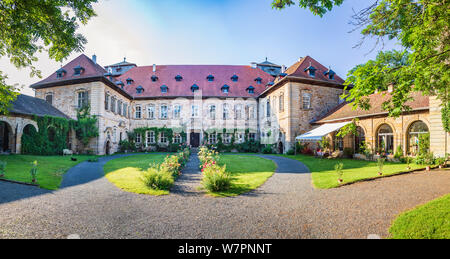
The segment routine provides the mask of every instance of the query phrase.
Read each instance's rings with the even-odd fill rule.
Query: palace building
[[[175,143],[182,142],[181,134],[185,132],[187,144],[196,147],[205,143],[216,143],[220,133],[224,143],[242,142],[246,139],[258,140],[265,144],[273,144],[279,152],[284,153],[291,149],[299,137],[325,125],[344,124],[359,117],[359,130],[365,132],[357,138],[339,139],[333,136],[334,132],[325,132],[337,143],[336,148],[350,147],[357,149],[362,138],[372,145],[383,142],[383,148],[395,150],[400,144],[407,148],[405,152],[416,152],[415,138],[424,132],[430,132],[432,149],[437,155],[449,152],[449,135],[444,132],[439,116],[439,104],[434,98],[417,95],[412,103],[412,111],[398,118],[389,118],[381,109],[382,99],[389,96],[379,94],[370,97],[373,102],[372,111],[362,111],[354,110],[339,98],[344,90],[344,80],[332,70],[308,56],[301,58],[294,64],[287,68],[266,61],[245,66],[239,65],[160,65],[140,66],[126,61],[103,67],[97,63],[97,56],[90,58],[83,54],[68,63],[43,80],[32,85],[36,97],[21,97],[15,102],[21,102],[23,98],[33,100],[28,108],[39,113],[76,119],[77,109],[89,105],[91,114],[96,115],[98,119],[99,136],[90,142],[88,149],[97,154],[111,154],[118,151],[120,141],[128,139],[128,133],[139,128],[173,128]],[[13,112],[6,118],[0,118],[4,123],[0,129],[4,151],[20,153],[20,133],[27,124],[23,120],[29,120],[29,124],[33,124],[28,114],[22,115]],[[151,131],[136,136],[136,142],[146,145],[168,142],[163,131],[157,136]],[[70,148],[75,152],[84,152],[73,136],[70,140]],[[11,140],[15,139],[13,148]]]

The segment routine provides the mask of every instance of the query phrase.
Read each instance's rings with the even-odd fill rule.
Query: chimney
[[[96,64],[97,64],[97,56],[94,54],[92,57],[93,62]]]
[[[252,68],[255,69],[257,68],[257,63],[256,62],[252,62],[251,65]]]
[[[282,64],[281,73],[285,73],[286,71],[286,67],[287,66],[283,65]]]
[[[153,64],[153,72],[156,72],[156,64]]]

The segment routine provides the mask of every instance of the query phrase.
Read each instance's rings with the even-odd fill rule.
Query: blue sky
[[[348,24],[354,9],[359,10],[367,5],[367,1],[353,0],[346,0],[343,5],[326,14],[323,18],[313,15],[308,11],[295,6],[280,11],[271,9],[271,0],[127,0],[100,0],[95,6],[98,16],[92,19],[87,26],[83,26],[80,30],[89,41],[84,53],[89,56],[96,54],[101,65],[107,65],[121,61],[125,55],[129,60],[140,65],[165,64],[226,64],[247,65],[254,61],[262,61],[267,57],[273,62],[282,65],[290,66],[300,57],[309,55],[326,66],[330,66],[343,78],[352,67],[375,57],[377,51],[369,53],[373,46],[373,41],[369,40],[360,48],[352,48],[361,38],[360,32],[348,33],[353,27]],[[0,65],[10,78],[8,82],[26,86],[20,91],[34,96],[28,85],[39,80],[38,78],[29,78],[27,70],[18,71],[3,58]],[[43,77],[47,76],[59,67],[59,63],[50,60],[42,54],[36,64],[42,71]],[[388,49],[397,47],[396,43],[390,42],[384,48]],[[74,53],[69,59],[76,57],[80,53]]]

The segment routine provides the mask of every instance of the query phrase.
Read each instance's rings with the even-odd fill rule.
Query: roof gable
[[[341,84],[345,82],[342,78],[335,74],[334,75],[334,79],[330,79],[327,75],[327,71],[329,71],[332,69],[326,67],[311,57],[310,56],[306,56],[287,69],[285,73],[290,76],[300,77],[319,80]],[[315,78],[311,77],[308,73],[309,67],[313,67],[315,70]]]

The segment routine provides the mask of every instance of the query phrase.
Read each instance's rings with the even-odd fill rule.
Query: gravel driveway
[[[278,163],[277,173],[258,189],[245,195],[228,198],[213,198],[204,195],[196,189],[200,180],[198,169],[198,162],[194,156],[168,196],[157,197],[123,192],[110,183],[103,177],[102,166],[108,161],[116,157],[101,158],[98,163],[82,163],[70,170],[66,175],[60,190],[52,192],[32,187],[0,182],[0,238],[65,238],[73,233],[83,238],[268,238],[365,238],[370,234],[387,235],[387,230],[395,215],[401,212],[450,192],[450,171],[420,172],[361,183],[330,190],[315,190],[311,184],[311,177],[306,167],[297,161],[282,157],[261,155]]]

